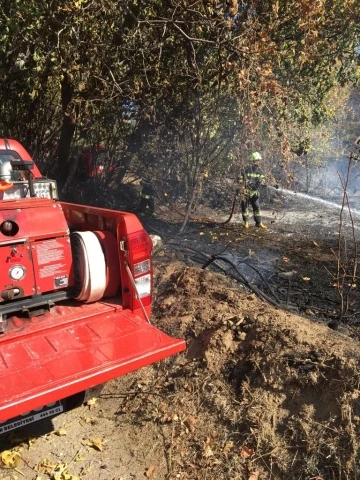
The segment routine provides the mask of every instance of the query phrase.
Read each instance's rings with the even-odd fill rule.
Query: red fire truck
[[[31,422],[58,414],[81,401],[86,391],[95,386],[184,350],[185,341],[170,337],[150,323],[153,285],[153,275],[151,255],[152,241],[136,216],[129,213],[58,201],[56,182],[43,177],[28,152],[16,140],[0,139],[0,311],[0,434]]]
[[[106,168],[106,150],[103,144],[98,144],[86,147],[82,150],[80,158],[79,167],[80,174],[82,174],[86,178],[100,177],[104,172]]]

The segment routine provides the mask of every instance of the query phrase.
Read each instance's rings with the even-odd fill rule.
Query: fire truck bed
[[[74,304],[70,302],[66,305],[57,306],[44,316],[27,319],[12,317],[9,323],[9,330],[0,337],[0,422],[15,416],[69,396],[157,361],[184,350],[185,341],[172,338],[148,323],[144,318],[141,309],[135,312],[124,310],[117,303]]]

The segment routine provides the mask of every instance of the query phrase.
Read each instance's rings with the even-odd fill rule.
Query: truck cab
[[[34,421],[60,413],[76,403],[88,389],[185,350],[185,342],[181,339],[172,338],[151,324],[151,312],[153,285],[152,241],[136,216],[130,213],[58,201],[55,181],[44,178],[29,154],[17,140],[0,139],[0,370],[2,380],[0,384],[0,434]]]

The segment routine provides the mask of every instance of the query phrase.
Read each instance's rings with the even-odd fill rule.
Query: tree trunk
[[[179,234],[182,234],[184,232],[189,220],[192,208],[193,205],[195,200],[196,194],[196,190],[197,184],[196,184],[192,191],[190,199],[188,203],[187,204],[185,215],[182,225],[179,231]]]
[[[58,150],[58,173],[57,177],[59,192],[63,188],[65,184],[71,169],[71,156],[70,158],[71,145],[76,127],[76,119],[74,114],[70,115],[68,108],[72,100],[73,94],[73,88],[69,77],[65,74],[61,84],[61,94],[63,118],[60,135]]]

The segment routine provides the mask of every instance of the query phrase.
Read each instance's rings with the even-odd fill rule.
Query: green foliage
[[[65,178],[72,167],[69,155],[81,138],[90,144],[104,139],[116,149],[120,146],[127,164],[147,147],[166,163],[176,158],[177,169],[191,188],[199,171],[206,167],[221,172],[228,168],[228,153],[234,148],[240,157],[255,146],[286,156],[291,155],[293,132],[306,136],[312,124],[321,124],[329,114],[324,104],[328,92],[339,82],[346,84],[359,78],[354,53],[360,35],[356,0],[320,0],[312,3],[307,0],[263,2],[254,0],[247,2],[211,0],[196,3],[126,0],[120,3],[114,0],[88,0],[40,2],[36,0],[3,2],[0,11],[3,20],[0,36],[0,106],[1,110],[0,125],[4,135],[18,137],[38,158],[50,159],[57,153],[59,174]],[[129,103],[136,107],[136,124],[124,121]],[[163,155],[165,147],[172,155]]]

